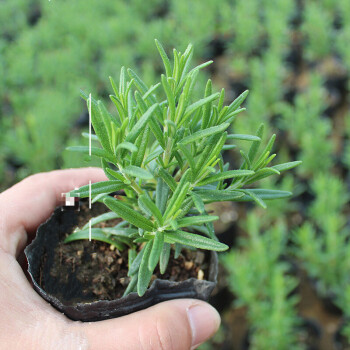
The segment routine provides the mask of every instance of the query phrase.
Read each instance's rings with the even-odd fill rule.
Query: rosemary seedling
[[[230,126],[240,112],[244,110],[241,106],[247,96],[248,90],[230,104],[224,107],[225,91],[215,93],[210,79],[205,86],[203,98],[193,101],[192,95],[198,75],[211,61],[189,69],[193,48],[190,44],[183,54],[175,50],[172,64],[160,42],[155,42],[163,62],[166,71],[154,85],[148,87],[133,70],[122,68],[118,85],[110,78],[114,93],[110,97],[118,112],[112,115],[102,103],[83,94],[91,111],[91,119],[95,134],[92,139],[98,144],[91,149],[92,155],[100,158],[102,167],[109,180],[92,184],[91,193],[93,201],[103,202],[111,211],[92,219],[91,238],[112,244],[120,250],[129,249],[129,272],[130,282],[124,295],[136,290],[141,297],[147,289],[156,265],[163,274],[167,268],[171,247],[175,246],[178,253],[182,247],[221,251],[227,250],[227,246],[219,242],[214,233],[213,222],[219,218],[206,213],[205,204],[220,201],[254,201],[262,207],[266,207],[264,200],[288,197],[290,192],[251,188],[251,184],[261,179],[296,166],[298,162],[268,166],[275,155],[270,153],[276,136],[273,135],[265,148],[259,152],[264,127],[260,127],[255,136],[230,133]],[[245,140],[252,143],[248,154],[241,151],[242,163],[239,169],[230,169],[230,164],[223,162],[222,152],[235,147],[234,140]],[[67,237],[66,242],[89,238],[89,228],[85,225]],[[95,227],[99,222],[119,217],[122,221],[114,227],[102,228]],[[89,186],[85,186],[73,191],[69,195],[78,195],[82,198],[89,196]],[[89,147],[76,146],[69,149],[89,154]],[[117,191],[124,193],[116,198],[109,195]]]

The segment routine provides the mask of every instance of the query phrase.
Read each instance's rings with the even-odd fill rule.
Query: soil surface
[[[77,227],[81,227],[94,217],[106,211],[106,207],[100,203],[94,203],[91,211],[85,203],[80,208],[78,215],[78,225],[72,228],[64,235],[59,243],[54,249],[54,262],[50,272],[50,277],[56,285],[54,295],[68,302],[90,302],[100,300],[113,300],[121,297],[130,280],[127,275],[128,267],[128,250],[121,251],[110,245],[103,242],[95,241],[81,240],[65,244],[62,240]],[[183,250],[178,258],[174,260],[174,251],[171,252],[168,267],[165,273],[161,275],[157,266],[151,281],[157,278],[175,281],[183,281],[190,278],[208,279],[210,253],[203,251]],[[99,226],[115,226],[119,220],[111,220]],[[40,281],[41,287],[45,289],[44,281]]]

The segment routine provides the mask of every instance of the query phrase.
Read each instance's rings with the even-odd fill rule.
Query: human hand
[[[21,255],[28,240],[32,238],[38,225],[46,220],[61,200],[61,194],[86,184],[90,180],[94,182],[106,180],[101,169],[86,168],[54,171],[31,176],[0,194],[0,349],[23,350],[130,350],[137,349],[148,350],[181,350],[194,349],[215,333],[220,323],[220,318],[216,310],[206,303],[198,300],[180,299],[164,302],[139,312],[119,318],[96,322],[86,323],[71,321],[45,301],[33,290],[17,260]]]

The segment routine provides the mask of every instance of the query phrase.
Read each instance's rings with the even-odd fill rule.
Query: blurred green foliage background
[[[261,185],[294,191],[293,200],[272,202],[266,211],[248,206],[230,205],[220,212],[225,214],[217,228],[218,232],[225,231],[235,238],[231,251],[224,258],[228,285],[236,304],[223,310],[224,327],[212,343],[204,346],[217,349],[240,348],[230,343],[226,348],[231,331],[229,325],[233,310],[244,307],[251,349],[288,349],[307,348],[301,316],[310,316],[301,309],[303,294],[301,287],[308,279],[319,298],[328,298],[339,310],[335,327],[342,326],[343,342],[350,340],[350,328],[347,323],[350,316],[350,237],[349,220],[350,116],[349,112],[350,32],[350,0],[150,0],[146,2],[139,0],[2,0],[0,6],[0,190],[5,189],[29,174],[59,168],[93,165],[94,161],[87,162],[77,154],[64,151],[66,146],[84,143],[79,134],[88,127],[88,116],[84,103],[79,97],[79,89],[107,100],[110,90],[108,76],[116,77],[122,65],[134,68],[148,84],[153,84],[162,70],[153,38],[159,39],[170,54],[173,47],[183,51],[189,42],[194,43],[196,64],[213,58],[214,64],[204,71],[217,88],[225,87],[227,103],[248,87],[250,94],[245,105],[247,110],[234,124],[235,132],[253,134],[263,121],[269,136],[276,132],[279,161],[303,160],[303,164],[292,173],[280,178],[262,181]],[[226,153],[233,167],[237,167],[237,149]],[[243,142],[237,145],[243,150],[247,146]],[[202,93],[205,86],[198,86],[198,93]]]

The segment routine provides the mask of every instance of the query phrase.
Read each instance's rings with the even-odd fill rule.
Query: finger
[[[167,350],[181,350],[194,349],[214,334],[218,328],[220,323],[220,317],[217,311],[211,306],[203,301],[187,299],[179,299],[165,302],[147,309],[124,317],[98,322],[79,325],[83,330],[87,337],[91,350],[114,350],[135,349],[152,350],[156,349]]]
[[[45,221],[62,199],[62,194],[88,183],[89,181],[94,182],[107,180],[102,170],[97,168],[82,168],[78,169],[57,170],[52,172],[36,174],[25,179],[11,188],[0,194],[0,211],[1,215],[0,220],[0,246],[7,252],[14,254],[22,249],[26,242],[27,238],[27,232],[32,232],[37,228],[39,224]]]

